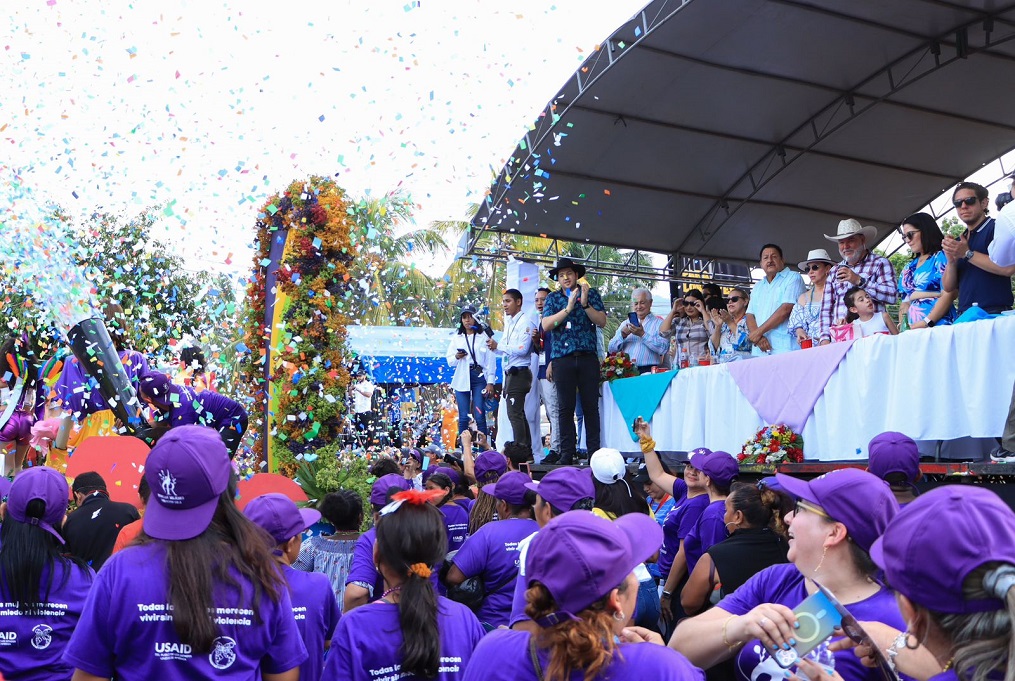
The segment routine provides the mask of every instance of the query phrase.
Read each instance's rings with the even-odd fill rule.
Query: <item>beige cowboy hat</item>
[[[808,254],[805,260],[798,263],[798,267],[801,271],[806,272],[808,264],[812,262],[825,262],[833,265],[837,262],[832,260],[825,249],[812,249]]]
[[[856,220],[851,218],[842,220],[838,223],[837,234],[833,236],[825,234],[825,238],[831,241],[838,242],[855,235],[860,235],[864,236],[867,243],[871,245],[873,240],[876,236],[877,232],[876,228],[872,226],[863,226]]]

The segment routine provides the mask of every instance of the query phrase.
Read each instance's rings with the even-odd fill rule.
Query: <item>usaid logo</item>
[[[52,628],[44,624],[39,624],[32,629],[34,635],[31,644],[35,649],[42,650],[48,648],[52,641]]]
[[[0,631],[0,647],[12,646],[17,645],[18,638],[17,636],[17,632],[13,631]]]
[[[236,660],[236,641],[229,637],[221,636],[214,639],[212,652],[209,655],[209,661],[212,666],[217,669],[222,670],[229,668]]]
[[[192,655],[192,649],[190,645],[176,642],[156,642],[154,648],[155,654],[157,658],[163,661],[174,660],[184,661],[190,659]]]
[[[177,480],[169,470],[161,469],[158,474],[160,485],[160,490],[157,494],[162,504],[178,505],[186,499],[182,496],[178,496],[176,490]]]

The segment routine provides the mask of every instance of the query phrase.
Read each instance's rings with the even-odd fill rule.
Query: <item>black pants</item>
[[[553,379],[558,395],[558,423],[560,430],[560,445],[561,463],[568,464],[573,463],[577,445],[577,435],[574,421],[576,397],[581,400],[584,417],[587,450],[590,455],[600,448],[599,380],[600,372],[600,363],[595,353],[577,353],[554,359],[552,367]]]
[[[531,436],[528,422],[525,413],[525,402],[532,385],[532,374],[530,368],[524,367],[522,368],[511,368],[504,374],[504,399],[506,399],[506,411],[512,430],[512,438],[514,442],[531,449]]]

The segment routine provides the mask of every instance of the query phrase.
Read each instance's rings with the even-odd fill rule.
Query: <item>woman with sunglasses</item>
[[[825,249],[814,249],[809,252],[806,260],[798,264],[798,268],[809,277],[809,287],[798,299],[792,310],[789,322],[790,332],[795,335],[802,348],[810,347],[820,336],[820,310],[828,275],[835,263]]]
[[[953,304],[958,294],[943,291],[942,280],[947,264],[947,258],[942,248],[944,236],[936,222],[931,215],[922,212],[906,217],[901,227],[901,233],[914,258],[902,270],[898,280],[898,288],[900,296],[899,322],[900,328],[904,328],[904,317],[908,322],[909,328],[916,329],[951,324],[957,315]]]
[[[834,593],[858,620],[881,622],[900,629],[905,625],[892,593],[873,578],[877,570],[868,552],[899,509],[890,489],[875,475],[856,469],[839,469],[808,482],[778,473],[776,477],[783,489],[798,500],[796,510],[785,518],[789,527],[789,564],[772,566],[758,573],[713,608],[680,624],[669,644],[688,657],[692,663],[705,669],[735,657],[736,678],[743,681],[765,677],[784,678],[785,672],[771,655],[780,648],[787,650],[796,644],[797,619],[792,610],[818,590],[815,580]],[[879,679],[879,671],[865,668],[851,651],[835,652],[835,668],[845,679]]]
[[[712,323],[714,327],[710,340],[711,347],[718,355],[719,363],[725,363],[750,358],[753,345],[748,338],[749,333],[746,317],[747,308],[750,298],[749,294],[745,289],[736,287],[727,299],[726,308],[721,310],[712,310],[710,314]]]
[[[673,364],[676,367],[683,357],[691,364],[697,364],[700,358],[708,355],[708,343],[711,332],[710,326],[705,317],[704,295],[698,289],[691,289],[684,294],[683,301],[686,313],[686,319],[678,329],[670,317],[666,318],[660,326],[660,335],[666,338],[676,336],[676,353]]]

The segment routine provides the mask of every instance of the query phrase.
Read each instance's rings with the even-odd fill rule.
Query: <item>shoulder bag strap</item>
[[[544,681],[544,675],[540,660],[539,659],[535,641],[535,636],[530,634],[529,647],[529,652],[532,663],[538,679],[538,681]]]

